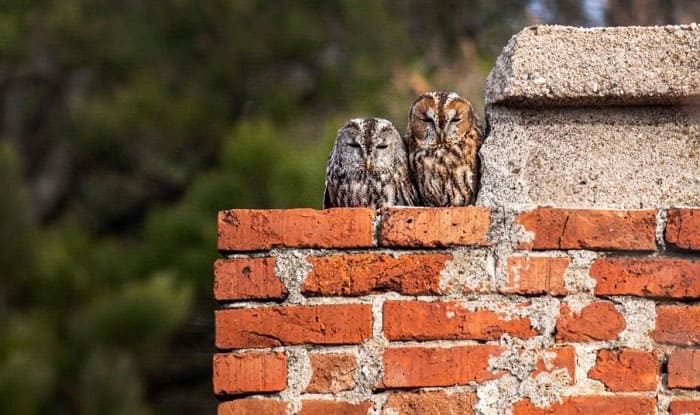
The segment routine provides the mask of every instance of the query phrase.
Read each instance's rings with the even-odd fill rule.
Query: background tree
[[[378,115],[391,119],[403,131],[407,108],[415,95],[428,89],[456,90],[471,98],[481,112],[484,80],[497,54],[511,35],[528,23],[592,24],[671,23],[698,20],[697,1],[537,0],[358,1],[146,0],[61,0],[41,2],[5,0],[0,7],[0,270],[0,414],[83,414],[214,413],[210,382],[213,341],[211,285],[216,210],[239,207],[320,207],[326,158],[336,131],[350,116]]]

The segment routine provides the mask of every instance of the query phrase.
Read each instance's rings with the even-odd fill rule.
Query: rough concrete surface
[[[511,38],[498,59],[487,81],[486,104],[547,105],[635,105],[693,103],[697,104],[700,97],[700,26],[695,23],[691,25],[651,27],[578,28],[559,26],[535,26],[526,28]]]
[[[526,208],[536,206],[615,208],[655,208],[667,206],[700,206],[700,108],[679,106],[551,108],[527,109],[496,105],[489,108],[490,133],[481,149],[482,169],[481,187],[476,205],[492,207]]]

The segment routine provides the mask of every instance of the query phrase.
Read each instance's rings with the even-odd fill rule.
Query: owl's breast
[[[468,155],[467,147],[457,144],[428,148],[417,151],[412,154],[410,159],[412,168],[417,182],[419,192],[424,200],[431,205],[442,206],[457,206],[471,203],[473,194],[471,182],[475,176],[475,163]]]

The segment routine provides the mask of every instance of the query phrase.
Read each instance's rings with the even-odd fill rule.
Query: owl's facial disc
[[[423,123],[424,132],[423,136],[425,144],[429,145],[435,140],[437,133],[437,126],[436,117],[433,108],[427,108],[423,113],[419,115],[420,119]]]
[[[361,150],[362,147],[360,142],[361,138],[361,134],[359,129],[352,125],[345,127],[342,132],[342,143],[346,146],[356,150]]]
[[[398,138],[400,140],[398,133],[393,126],[385,126],[380,129],[372,143],[374,147],[373,150],[377,150],[380,151],[388,148],[390,144]]]
[[[422,121],[426,123],[426,124],[430,124],[434,125],[436,122],[437,117],[433,108],[428,107],[423,111],[422,112]]]

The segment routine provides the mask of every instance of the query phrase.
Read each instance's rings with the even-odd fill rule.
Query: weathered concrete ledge
[[[566,108],[532,109],[494,106],[489,108],[490,133],[481,150],[483,170],[477,205],[493,207],[502,206],[518,207],[541,206],[614,208],[626,209],[677,206],[700,206],[700,113],[695,108],[666,106],[638,107]]]
[[[684,26],[602,28],[594,29],[548,26],[526,28],[509,41],[488,78],[486,96],[486,113],[490,131],[480,152],[482,163],[481,187],[476,205],[491,207],[525,208],[535,206],[602,208],[650,208],[700,205],[700,33],[700,26],[693,24]]]
[[[504,49],[487,81],[486,104],[529,105],[558,105],[571,106],[594,105],[643,105],[688,103],[700,105],[700,25],[693,24],[678,26],[650,27],[578,28],[559,26],[536,26],[526,28],[512,38]]]

